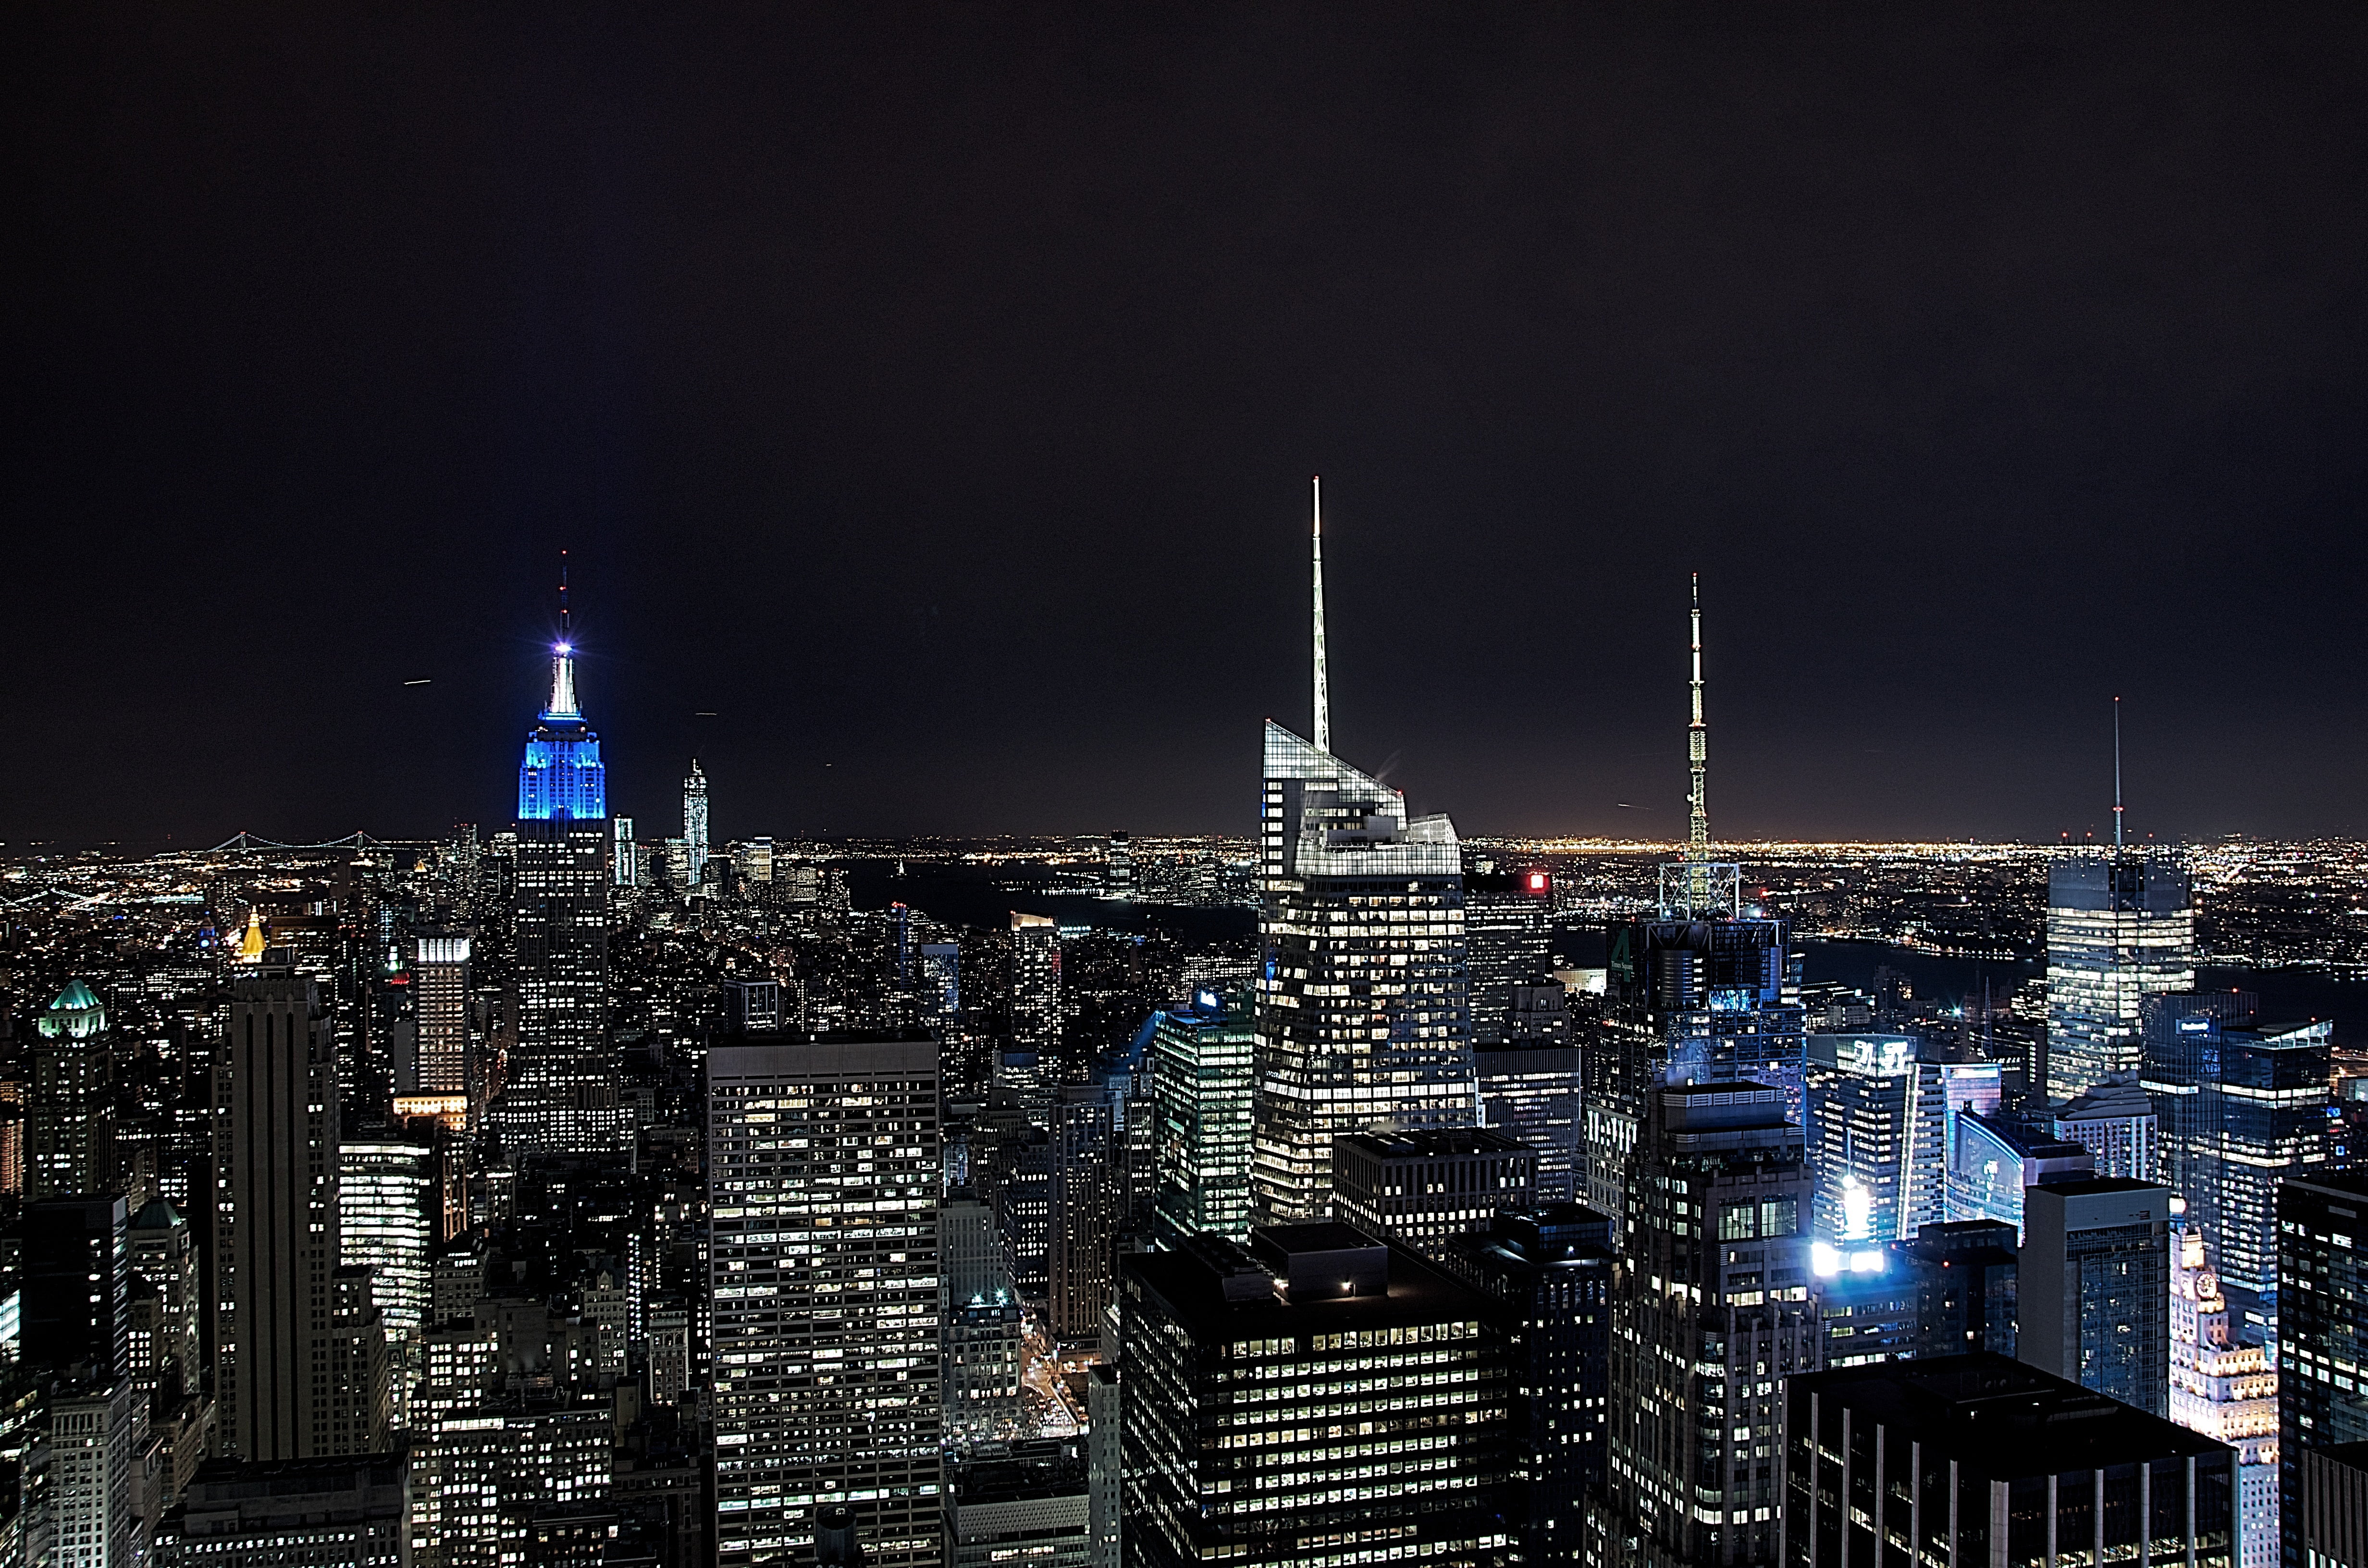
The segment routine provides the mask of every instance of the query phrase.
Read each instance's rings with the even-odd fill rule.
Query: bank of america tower
[[[1403,793],[1331,755],[1318,492],[1314,534],[1314,740],[1269,721],[1265,728],[1260,834],[1262,965],[1256,995],[1257,1071],[1253,1177],[1256,1205],[1265,1223],[1305,1222],[1330,1217],[1333,1140],[1365,1128],[1468,1125],[1474,1119],[1476,1088],[1471,1040],[1460,843],[1447,816],[1407,817]]]

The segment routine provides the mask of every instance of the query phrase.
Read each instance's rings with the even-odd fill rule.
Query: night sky
[[[6,542],[0,839],[419,835],[512,812],[518,744],[541,697],[559,551],[574,562],[585,704],[608,749],[612,809],[675,832],[677,782],[695,753],[713,778],[716,835],[1250,830],[1262,716],[1306,727],[1306,480],[1325,476],[1336,749],[1473,832],[1681,833],[1687,573],[1702,574],[1715,835],[2053,837],[2110,824],[2110,698],[2123,696],[2133,830],[2165,836],[2365,832],[2363,267],[2368,252],[2368,10],[1668,5],[1306,8],[12,6],[0,25]]]

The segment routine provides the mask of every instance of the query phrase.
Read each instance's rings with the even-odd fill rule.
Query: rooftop
[[[1341,1136],[1337,1142],[1380,1159],[1422,1159],[1533,1153],[1531,1146],[1492,1129],[1463,1127],[1460,1128],[1429,1128],[1402,1131],[1367,1131]]]
[[[1127,1255],[1121,1261],[1126,1288],[1154,1298],[1198,1341],[1273,1337],[1438,1323],[1480,1317],[1500,1310],[1492,1300],[1455,1281],[1411,1251],[1393,1244],[1375,1243],[1350,1226],[1326,1223],[1256,1232],[1252,1241],[1268,1257],[1353,1257],[1359,1262],[1378,1252],[1383,1269],[1372,1289],[1335,1295],[1303,1290],[1287,1300],[1268,1264],[1222,1236],[1195,1236],[1183,1250]]]
[[[1839,1402],[1863,1419],[1870,1417],[1940,1452],[1980,1478],[2003,1481],[2058,1474],[2150,1460],[2233,1453],[2226,1446],[2168,1421],[2006,1357],[1979,1352],[1922,1360],[1871,1364],[1795,1376],[1785,1386],[1797,1419],[1812,1395]]]

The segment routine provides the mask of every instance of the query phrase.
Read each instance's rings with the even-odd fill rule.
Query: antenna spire
[[[553,646],[551,693],[544,717],[575,718],[580,716],[573,680],[573,638],[568,596],[566,551],[563,550],[561,576],[558,589],[561,625],[559,639]]]
[[[1691,779],[1688,859],[1701,861],[1708,858],[1705,783],[1706,763],[1706,736],[1702,696],[1702,615],[1699,597],[1699,573],[1692,575],[1691,669],[1691,715],[1689,744]]]
[[[2121,851],[2124,846],[2121,725],[2121,699],[2116,695],[2113,699],[2114,780],[2114,841],[2116,851]]]
[[[1321,537],[1320,475],[1313,477],[1313,608],[1314,743],[1318,750],[1329,755],[1328,688]]]
[[[561,623],[561,640],[563,643],[572,643],[572,631],[568,594],[568,570],[567,552],[564,548],[561,552],[562,557],[560,580],[558,589]]]

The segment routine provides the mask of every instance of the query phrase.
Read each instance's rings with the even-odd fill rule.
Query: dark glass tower
[[[2303,1568],[2302,1534],[2307,1516],[2298,1488],[2305,1449],[2323,1450],[2368,1440],[2368,1402],[2356,1375],[2368,1353],[2368,1269],[2362,1269],[2361,1242],[2368,1237],[2368,1169],[2323,1170],[2283,1181],[2277,1194],[2281,1330],[2276,1347],[2280,1410],[2281,1515],[2283,1562],[2290,1568]]]

